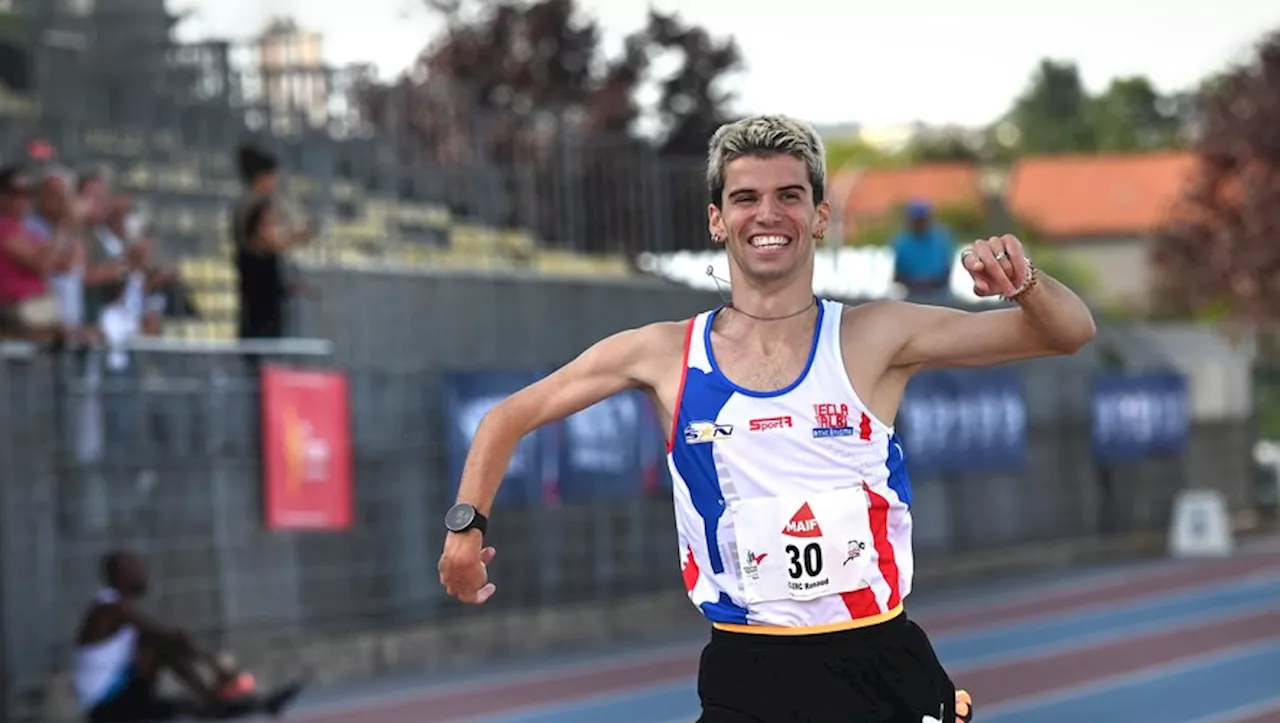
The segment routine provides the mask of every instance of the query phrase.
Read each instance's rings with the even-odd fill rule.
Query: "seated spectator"
[[[265,712],[278,717],[303,689],[303,682],[290,683],[264,696],[243,685],[249,678],[240,672],[228,669],[213,655],[197,648],[188,632],[158,622],[138,609],[137,604],[147,591],[147,572],[143,560],[135,554],[118,550],[102,558],[103,589],[99,591],[84,614],[77,633],[73,680],[78,701],[90,723],[134,723],[175,720],[184,717],[230,719]],[[191,698],[164,698],[156,690],[158,674],[166,668],[188,688]],[[201,674],[200,667],[208,667],[217,681],[211,685]]]
[[[895,282],[905,286],[910,296],[917,297],[946,296],[949,292],[950,278],[955,256],[955,244],[949,232],[933,220],[931,210],[926,202],[916,201],[907,206],[907,226],[893,241],[892,246],[895,256]]]
[[[32,189],[28,176],[22,168],[13,165],[0,168],[0,337],[22,338],[40,341],[50,341],[57,337],[62,325],[61,308],[47,281],[50,275],[70,268],[73,261],[74,245],[68,236],[44,237],[30,231],[24,223],[30,211]]]

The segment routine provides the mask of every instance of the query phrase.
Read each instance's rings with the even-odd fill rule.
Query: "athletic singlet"
[[[128,683],[131,665],[134,659],[137,632],[131,625],[125,625],[109,638],[94,644],[82,646],[76,650],[73,673],[73,683],[78,703],[82,711],[87,711],[117,694]],[[120,600],[119,592],[111,589],[104,589],[95,596],[97,602],[109,604]]]
[[[771,393],[738,387],[721,373],[711,350],[711,327],[717,311],[704,312],[690,320],[685,345],[685,360],[668,453],[683,577],[690,599],[715,626],[727,630],[774,634],[806,634],[858,627],[888,620],[899,613],[912,581],[910,491],[903,451],[894,429],[881,422],[864,406],[847,377],[840,345],[841,303],[820,299],[814,340],[804,372],[788,387]]]

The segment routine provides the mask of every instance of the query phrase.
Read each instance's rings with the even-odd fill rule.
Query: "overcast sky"
[[[783,112],[818,123],[859,122],[878,125],[918,120],[934,123],[981,124],[1000,113],[1025,85],[1033,65],[1042,57],[1076,60],[1090,89],[1097,89],[1118,74],[1146,74],[1163,90],[1183,87],[1241,57],[1267,30],[1280,28],[1280,3],[1267,0],[1072,0],[1068,3],[1018,0],[794,0],[578,0],[604,24],[611,49],[628,32],[639,27],[650,4],[664,10],[678,8],[683,17],[721,34],[734,33],[745,56],[746,71],[737,78],[738,112]],[[373,62],[387,78],[406,68],[439,28],[414,0],[168,0],[173,10],[192,9],[197,15],[183,27],[182,37],[251,37],[274,15],[292,15],[305,27],[323,33],[330,63]]]

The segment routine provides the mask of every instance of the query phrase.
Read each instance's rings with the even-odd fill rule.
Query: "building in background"
[[[287,18],[278,18],[271,21],[265,30],[253,43],[254,65],[260,80],[261,100],[272,122],[274,132],[292,135],[304,129],[324,126],[328,120],[329,74],[323,59],[323,35],[300,28],[294,20]]]
[[[1153,233],[1179,198],[1196,164],[1194,155],[1183,152],[1145,154],[1035,157],[1024,158],[1012,165],[1004,200],[1010,213],[1036,228],[1041,240],[1072,265],[1087,270],[1093,281],[1092,300],[1106,306],[1142,311],[1149,307],[1152,277],[1150,255]]]
[[[983,196],[979,167],[969,163],[934,163],[901,168],[875,168],[845,171],[832,180],[833,200],[842,225],[843,239],[857,239],[860,233],[902,223],[901,209],[911,201],[924,201],[936,209],[968,208],[982,215],[986,205]]]

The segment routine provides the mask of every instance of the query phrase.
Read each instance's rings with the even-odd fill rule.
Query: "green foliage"
[[[953,205],[936,208],[933,213],[935,220],[949,230],[959,243],[965,243],[967,239],[973,239],[987,236],[987,221],[981,208],[973,205]],[[853,234],[845,239],[846,245],[859,246],[888,246],[902,228],[905,211],[905,204],[880,218],[871,219],[858,225]]]
[[[14,11],[0,12],[0,40],[7,41],[19,41],[23,40],[24,30],[25,26],[22,21],[22,17]]]
[[[923,135],[912,140],[902,154],[912,164],[967,162],[975,163],[980,161],[980,148],[969,144],[966,140],[958,136],[949,134]]]
[[[1139,152],[1179,147],[1193,111],[1192,94],[1185,92],[1162,94],[1143,75],[1113,79],[1105,91],[1092,97],[1086,90],[1074,63],[1044,59],[1035,70],[1026,89],[1014,102],[1009,112],[995,123],[989,131],[1006,122],[1017,130],[1017,141],[1010,147],[1004,147],[989,135],[985,150],[988,158],[1024,154],[1101,153]]]
[[[1088,115],[1089,99],[1074,63],[1060,63],[1044,58],[1034,72],[1029,86],[1015,101],[1008,116],[1020,133],[1019,150],[1024,153],[1047,154],[1076,152],[1096,149],[1096,134],[1089,121]]]
[[[1097,150],[1103,152],[1118,152],[1172,148],[1179,145],[1183,121],[1189,110],[1187,94],[1180,94],[1164,97],[1155,90],[1147,78],[1136,76],[1114,79],[1106,92],[1090,100],[1087,111],[1088,124],[1092,127]]]
[[[900,154],[893,154],[856,138],[849,138],[832,142],[826,145],[827,166],[829,173],[834,174],[847,167],[870,168],[883,168],[900,167],[908,164],[908,159]]]
[[[1280,368],[1272,366],[1260,367],[1255,376],[1255,396],[1254,405],[1256,411],[1259,437],[1263,439],[1280,439]]]

